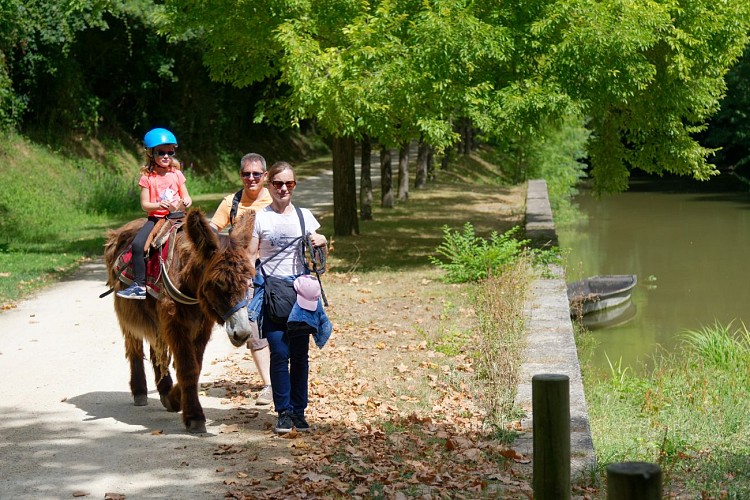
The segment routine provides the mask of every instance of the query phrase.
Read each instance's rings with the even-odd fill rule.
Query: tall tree
[[[398,201],[404,201],[408,200],[409,194],[409,142],[400,144],[399,151],[398,176]]]
[[[429,147],[423,139],[418,142],[417,157],[417,163],[415,183],[415,189],[422,189],[426,187],[428,176],[428,153]]]
[[[360,175],[360,218],[363,220],[372,220],[373,216],[372,211],[372,204],[373,196],[372,189],[371,166],[371,161],[372,143],[370,137],[366,134],[362,137],[361,146]]]
[[[392,178],[392,166],[391,149],[385,146],[381,146],[380,157],[381,183],[381,207],[386,208],[394,208],[394,198]]]

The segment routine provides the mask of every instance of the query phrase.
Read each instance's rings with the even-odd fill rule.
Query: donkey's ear
[[[200,209],[193,209],[188,212],[186,225],[188,237],[198,252],[203,256],[207,257],[214,253],[218,248],[219,244],[218,236],[212,229]]]
[[[233,245],[237,245],[241,247],[247,247],[251,240],[255,222],[256,215],[254,211],[246,211],[236,221],[230,234],[231,240]]]

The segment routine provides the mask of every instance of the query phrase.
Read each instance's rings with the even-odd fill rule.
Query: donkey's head
[[[236,347],[246,342],[251,333],[246,306],[252,294],[251,285],[255,270],[248,249],[252,235],[255,217],[254,213],[248,213],[239,218],[229,236],[217,235],[211,228],[199,210],[193,210],[188,215],[186,226],[188,237],[196,251],[194,258],[199,259],[204,271],[197,290],[197,297],[205,315],[220,324],[224,325],[230,340]]]

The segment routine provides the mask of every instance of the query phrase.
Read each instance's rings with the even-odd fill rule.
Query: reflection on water
[[[567,263],[567,282],[598,274],[637,274],[638,284],[631,295],[637,310],[634,318],[625,324],[591,332],[600,344],[593,359],[596,365],[607,369],[606,353],[613,362],[621,358],[624,365],[638,367],[638,361],[647,361],[659,346],[671,352],[680,344],[679,334],[687,329],[696,329],[719,322],[742,321],[750,327],[750,282],[746,268],[750,255],[750,194],[718,190],[714,186],[700,185],[701,191],[678,189],[674,181],[635,181],[628,192],[598,199],[585,192],[575,199],[586,219],[575,226],[558,228],[561,247],[570,251]]]

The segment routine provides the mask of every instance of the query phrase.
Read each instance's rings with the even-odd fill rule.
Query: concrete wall
[[[571,475],[572,479],[593,469],[596,463],[578,357],[573,335],[573,328],[569,312],[564,269],[559,266],[552,266],[552,278],[538,278],[532,285],[531,293],[526,305],[526,322],[527,340],[516,398],[516,405],[526,413],[521,422],[524,431],[516,443],[516,450],[533,459],[533,424],[531,380],[534,375],[547,373],[568,375],[570,381]],[[526,210],[526,236],[539,246],[559,245],[548,198],[546,182],[542,180],[533,180],[528,183]]]

